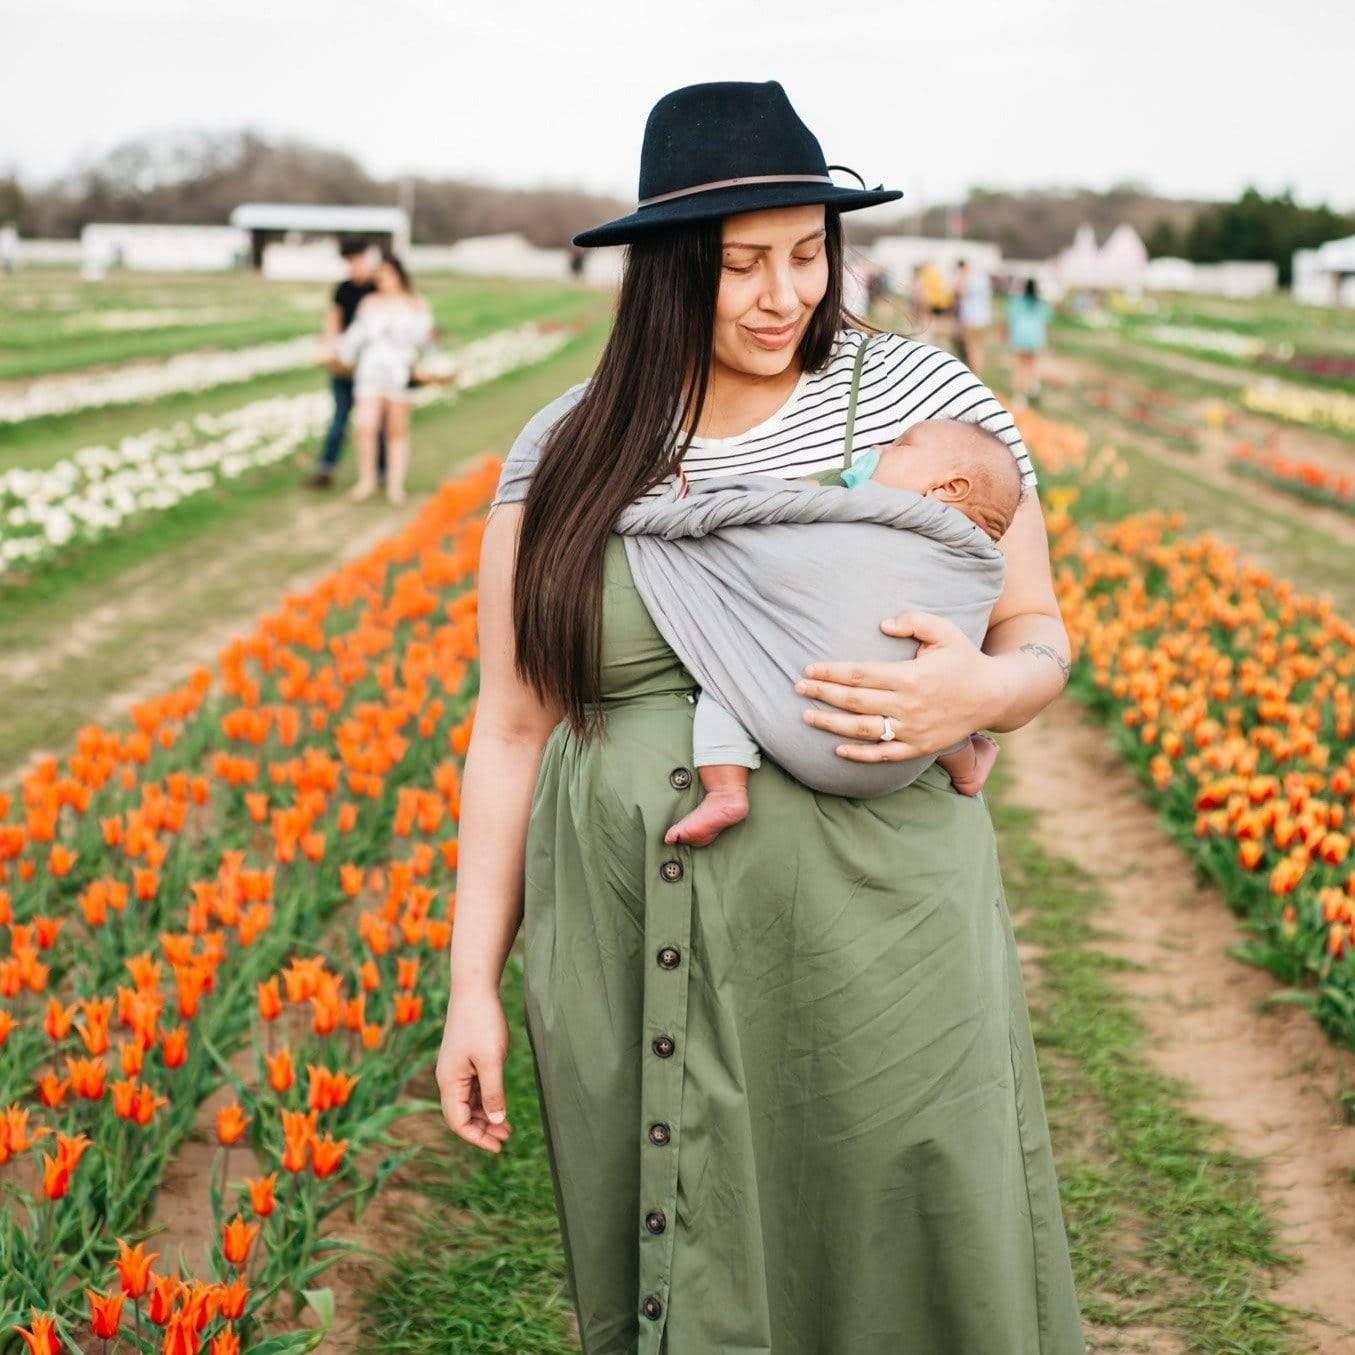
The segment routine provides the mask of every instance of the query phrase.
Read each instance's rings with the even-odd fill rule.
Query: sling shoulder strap
[[[853,463],[854,426],[861,378],[867,349],[875,335],[866,335],[859,346],[852,373],[844,434],[843,469],[849,469]]]

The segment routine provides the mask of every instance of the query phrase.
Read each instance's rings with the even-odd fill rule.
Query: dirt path
[[[1064,700],[1023,731],[1003,739],[1016,800],[1039,812],[1038,838],[1047,849],[1075,860],[1094,876],[1107,902],[1099,922],[1110,935],[1105,949],[1138,965],[1118,978],[1149,1032],[1149,1057],[1160,1070],[1186,1084],[1190,1109],[1223,1128],[1232,1147],[1262,1163],[1263,1186],[1282,1244],[1299,1262],[1278,1277],[1270,1299],[1323,1317],[1303,1325],[1315,1355],[1335,1355],[1355,1349],[1355,1289],[1349,1279],[1355,1229],[1355,1132],[1343,1122],[1337,1093],[1355,1082],[1355,1057],[1332,1046],[1307,1014],[1291,1006],[1261,1007],[1277,986],[1272,978],[1226,954],[1242,935],[1220,894],[1196,882],[1192,866],[1141,799],[1136,784],[1100,728],[1087,723],[1071,700]]]

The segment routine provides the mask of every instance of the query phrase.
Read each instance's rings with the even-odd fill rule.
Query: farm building
[[[90,223],[82,230],[80,240],[81,266],[88,276],[99,276],[108,269],[120,267],[140,271],[224,271],[240,266],[248,252],[248,238],[245,232],[232,226],[209,226],[136,223]]]
[[[1355,235],[1328,242],[1315,249],[1304,249],[1293,252],[1293,290],[1294,299],[1311,304],[1355,307]]]
[[[1261,261],[1226,261],[1207,265],[1169,256],[1149,260],[1144,270],[1143,285],[1148,290],[1214,295],[1243,299],[1272,294],[1278,286],[1278,270],[1274,263]]]
[[[345,235],[359,235],[402,253],[407,250],[411,233],[406,212],[399,207],[250,203],[237,206],[231,213],[231,225],[247,233],[251,263],[270,277],[321,279],[336,278],[343,273],[337,243]]]

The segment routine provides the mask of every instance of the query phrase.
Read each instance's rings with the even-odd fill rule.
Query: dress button
[[[660,949],[657,953],[657,961],[661,968],[668,970],[675,969],[680,962],[680,951],[676,948],[669,945]]]
[[[662,1305],[659,1299],[653,1295],[647,1295],[641,1303],[641,1311],[645,1317],[651,1320],[658,1320],[662,1313]]]
[[[690,787],[692,780],[692,773],[687,767],[679,767],[672,770],[669,776],[670,783],[676,790],[684,790]]]
[[[681,862],[675,859],[670,859],[663,862],[660,867],[660,873],[663,879],[670,883],[676,883],[682,879],[684,870]]]
[[[653,1051],[658,1057],[665,1058],[671,1057],[675,1050],[675,1042],[670,1036],[662,1035],[653,1039],[652,1046]]]
[[[671,1135],[670,1125],[663,1122],[655,1122],[650,1127],[648,1133],[651,1142],[659,1146],[663,1146],[669,1143]]]
[[[652,1210],[645,1216],[645,1226],[651,1233],[658,1234],[664,1232],[666,1225],[666,1218],[662,1210]]]

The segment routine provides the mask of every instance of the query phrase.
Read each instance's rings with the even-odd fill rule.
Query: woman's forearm
[[[497,994],[503,970],[521,921],[526,837],[530,812],[545,736],[500,732],[476,722],[467,754],[462,787],[455,919],[450,956],[453,995],[480,992]]]
[[[1059,617],[1033,612],[1013,616],[991,628],[984,641],[983,650],[994,662],[995,689],[992,707],[993,716],[984,726],[996,732],[1009,732],[1023,727],[1057,697],[1066,685],[1070,671],[1070,647],[1065,629]]]

